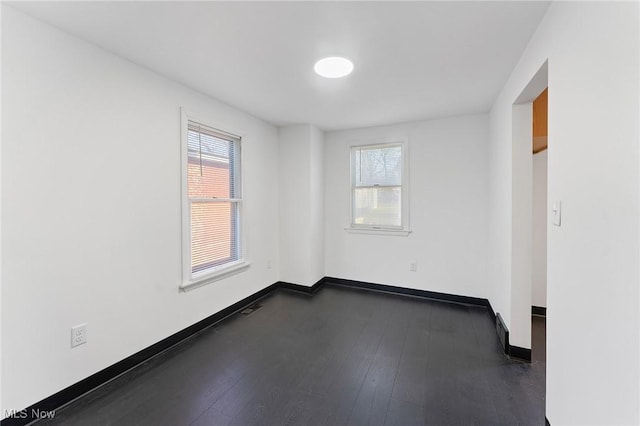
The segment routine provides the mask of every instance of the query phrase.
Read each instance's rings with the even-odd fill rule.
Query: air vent
[[[254,304],[249,306],[244,309],[240,312],[243,315],[250,315],[261,308],[262,308],[262,305],[258,303],[256,303]]]

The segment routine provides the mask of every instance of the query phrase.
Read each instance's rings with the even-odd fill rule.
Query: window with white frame
[[[407,197],[405,189],[405,144],[401,142],[359,146],[351,147],[351,230],[374,230],[407,231],[408,226]]]
[[[235,266],[243,265],[241,238],[241,210],[242,198],[240,173],[241,163],[241,138],[185,117],[186,123],[185,136],[183,142],[183,219],[183,260],[184,278],[183,287],[229,272]]]

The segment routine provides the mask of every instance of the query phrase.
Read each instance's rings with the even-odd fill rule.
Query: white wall
[[[2,226],[2,174],[0,171],[0,322],[2,318],[2,287],[3,289],[2,280],[2,248],[1,250],[2,232],[1,230]],[[2,361],[2,352],[3,347],[2,338],[2,328],[0,323],[0,420],[4,415],[3,394],[2,390],[3,386],[2,367],[1,369]],[[2,102],[0,102],[0,166],[2,163]],[[0,5],[0,51],[2,44],[2,11],[3,9]],[[0,99],[2,99],[2,62],[0,59]]]
[[[532,282],[532,251],[533,247],[532,232],[532,155],[531,151],[532,137],[532,102],[527,103],[514,105],[512,111],[512,142],[512,205],[513,211],[511,236],[512,240],[511,275],[511,322],[509,328],[510,333],[509,340],[510,345],[531,349],[531,304]]]
[[[469,296],[485,297],[487,245],[487,159],[488,118],[485,114],[387,126],[325,133],[325,269],[328,276]],[[408,137],[409,150],[410,220],[412,233],[407,237],[347,233],[344,228],[350,224],[350,146],[383,139]],[[418,272],[409,272],[409,264],[412,260],[418,263]]]
[[[310,182],[310,187],[309,192],[311,196],[310,208],[311,250],[311,272],[310,283],[313,284],[325,276],[324,269],[324,154],[324,133],[317,128],[311,125],[310,134],[310,164],[309,168]]]
[[[320,130],[310,124],[302,124],[279,128],[279,147],[280,229],[281,281],[308,286],[312,285],[324,276],[323,253],[323,195],[322,190],[323,166],[322,161],[323,135]]]
[[[533,306],[546,307],[547,265],[547,158],[548,158],[546,150],[533,155],[532,165],[533,197],[533,268],[532,291],[531,300]]]
[[[224,308],[278,280],[278,178],[277,174],[278,142],[276,128],[30,18],[2,4],[2,292],[2,373],[4,409],[22,409]],[[216,122],[243,131],[245,230],[248,235],[248,258],[253,264],[248,271],[187,293],[180,293],[180,107]],[[70,326],[88,322],[88,344],[70,349]],[[274,267],[267,269],[268,259]]]
[[[552,4],[522,57],[493,106],[491,114],[490,171],[490,253],[488,296],[496,311],[509,312],[511,299],[510,266],[512,142],[511,138],[512,104],[544,62],[548,59],[549,102],[548,200],[562,200],[562,227],[548,226],[547,336],[547,417],[552,425],[581,424],[638,424],[640,420],[639,405],[639,286],[638,193],[639,42],[638,3],[558,2]],[[508,326],[512,319],[505,316]]]
[[[309,131],[309,125],[298,125],[279,128],[279,161],[278,165],[279,173],[280,237],[279,241],[281,258],[281,280],[302,285],[309,285],[309,269],[311,262],[311,253],[307,246],[311,238],[310,229],[308,223],[310,212],[310,201],[309,191],[310,185],[309,162],[304,160],[310,158]]]

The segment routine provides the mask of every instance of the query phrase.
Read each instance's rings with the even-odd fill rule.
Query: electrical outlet
[[[410,262],[409,269],[410,271],[415,272],[417,271],[417,262],[413,261],[414,262]]]
[[[267,269],[272,269],[272,264],[271,260],[268,260],[266,265],[267,267]]]
[[[87,324],[85,323],[83,324],[77,325],[71,328],[71,347],[75,347],[87,342],[87,333],[86,328]]]

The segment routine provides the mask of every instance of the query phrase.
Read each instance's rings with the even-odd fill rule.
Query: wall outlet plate
[[[410,271],[415,272],[417,271],[417,262],[413,261],[414,262],[410,262],[409,269]]]
[[[87,342],[87,334],[86,330],[87,324],[83,323],[75,326],[71,328],[71,348],[78,346]]]

